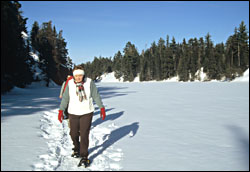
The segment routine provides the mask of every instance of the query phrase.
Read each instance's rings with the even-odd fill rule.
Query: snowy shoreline
[[[144,83],[161,82],[159,83],[166,82],[179,82],[183,83],[183,81],[179,81],[179,80],[178,76],[165,80],[158,81],[154,80],[150,81],[140,81],[139,76],[138,76],[133,80],[135,81],[129,82],[130,81],[123,82],[124,79],[122,77],[119,79],[115,78],[115,72],[111,72],[113,73],[106,73],[99,77],[99,81],[97,82],[103,82],[122,83],[135,83],[133,82],[140,83]],[[230,82],[249,82],[249,69],[247,69],[243,74],[243,76],[235,78],[235,79]],[[192,82],[226,82],[228,81],[213,80],[209,81],[205,81],[207,76],[205,75],[207,74],[203,73],[203,68],[200,72],[198,70],[197,72],[197,76],[199,72],[199,77],[202,80],[196,80]],[[188,81],[186,82],[190,82],[192,81]]]

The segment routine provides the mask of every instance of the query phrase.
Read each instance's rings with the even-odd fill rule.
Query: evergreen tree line
[[[93,62],[89,62],[81,65],[84,67],[88,76],[95,80],[101,75],[106,72],[115,72],[115,77],[118,78],[123,77],[125,81],[133,81],[136,76],[140,75],[140,81],[161,80],[168,79],[172,77],[178,76],[180,81],[189,81],[200,80],[199,76],[202,68],[207,75],[206,82],[213,79],[222,80],[231,80],[240,75],[249,67],[249,38],[247,28],[242,20],[238,28],[236,27],[233,34],[227,39],[226,44],[222,43],[214,44],[209,33],[203,38],[192,38],[187,41],[183,39],[182,43],[176,43],[174,36],[170,42],[168,34],[165,40],[160,38],[158,42],[153,42],[148,49],[144,50],[143,49],[140,55],[134,44],[128,42],[123,50],[123,54],[119,51],[115,54],[113,58],[95,57]]]
[[[236,27],[233,35],[229,36],[225,44],[221,43],[214,45],[212,41],[209,33],[203,38],[192,38],[187,41],[183,39],[182,43],[176,43],[174,36],[170,42],[168,34],[165,40],[160,38],[158,42],[153,42],[149,48],[139,53],[135,45],[130,42],[127,43],[122,53],[118,51],[113,58],[95,57],[93,61],[81,65],[85,68],[86,74],[90,77],[95,80],[104,73],[115,72],[116,78],[124,77],[124,81],[133,81],[136,76],[140,75],[140,81],[159,80],[167,79],[178,75],[180,81],[192,81],[200,78],[197,72],[202,68],[208,77],[207,80],[216,79],[226,79],[231,80],[240,75],[249,67],[249,38],[247,28],[242,20],[238,28]],[[39,55],[39,65],[48,86],[51,78],[59,84],[66,79],[66,75],[69,73],[68,68],[72,68],[72,60],[68,56],[68,52],[65,40],[62,35],[62,29],[58,34],[54,25],[53,27],[51,21],[42,23],[40,27],[38,22],[34,22],[29,39],[23,39],[22,32],[27,33],[26,23],[28,18],[24,18],[20,10],[21,4],[16,1],[1,1],[1,93],[9,90],[15,86],[23,88],[35,80],[32,75],[36,72],[32,66],[36,63],[29,53],[32,51]],[[64,76],[60,75],[64,72]],[[68,67],[65,71],[65,66]]]
[[[31,39],[31,46],[34,52],[34,53],[39,55],[39,62],[40,68],[42,71],[43,76],[44,74],[44,79],[48,85],[51,79],[57,82],[60,84],[66,79],[66,75],[59,81],[58,82],[58,77],[60,74],[62,66],[65,67],[72,69],[72,61],[68,55],[68,51],[66,48],[67,43],[66,43],[64,37],[63,39],[62,32],[64,31],[60,30],[58,34],[54,25],[52,28],[52,21],[42,23],[40,27],[37,21],[35,21],[32,27],[30,39]],[[71,71],[66,72],[69,74],[70,72]]]
[[[15,86],[23,88],[32,82],[37,80],[33,77],[35,72],[34,65],[36,62],[31,56],[30,52],[34,51],[33,52],[39,55],[39,60],[38,64],[43,73],[44,78],[43,79],[47,81],[47,87],[51,79],[55,81],[58,73],[62,70],[62,66],[66,66],[72,68],[72,60],[68,56],[68,52],[66,48],[66,43],[62,35],[62,31],[56,32],[55,25],[52,29],[52,23],[51,21],[43,23],[40,28],[36,21],[33,25],[30,37],[24,38],[22,32],[27,33],[26,21],[29,19],[22,16],[21,5],[18,1],[1,1],[1,93],[8,91]]]

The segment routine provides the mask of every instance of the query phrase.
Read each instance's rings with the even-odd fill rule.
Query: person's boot
[[[87,157],[82,157],[78,165],[78,167],[82,166],[86,167],[85,168],[90,166],[90,161],[91,160],[87,159]]]
[[[72,149],[73,151],[72,155],[71,156],[71,157],[78,158],[80,157],[80,152],[78,150]]]

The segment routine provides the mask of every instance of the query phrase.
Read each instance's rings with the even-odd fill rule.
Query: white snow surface
[[[26,32],[22,31],[21,34],[22,38],[26,40],[28,39],[28,34]]]
[[[71,157],[73,144],[70,137],[68,125],[65,119],[61,125],[57,118],[60,101],[59,97],[60,87],[55,85],[48,88],[35,84],[26,89],[14,88],[11,92],[1,96],[1,170],[52,170],[59,171],[74,170],[78,171],[87,170],[145,170],[149,171],[158,170],[186,170],[190,171],[199,170],[249,170],[249,82],[243,82],[163,82],[147,82],[135,83],[96,83],[106,109],[106,119],[102,121],[99,114],[100,112],[96,105],[90,133],[89,157],[93,162],[89,168],[77,167],[79,160]]]
[[[238,77],[232,81],[237,82],[249,82],[249,69],[247,69],[243,74],[243,76],[239,77]]]
[[[103,74],[100,78],[101,82],[123,82],[123,78],[119,79],[121,80],[115,78],[115,72],[111,72],[113,73],[107,73]]]
[[[31,53],[29,53],[31,57],[32,55],[32,57],[35,61],[39,62],[39,57],[36,53],[30,52]]]

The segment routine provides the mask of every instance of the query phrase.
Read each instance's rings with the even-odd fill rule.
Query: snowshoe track
[[[90,167],[86,168],[77,166],[81,158],[73,158],[71,157],[73,145],[69,134],[70,130],[68,126],[68,121],[63,119],[63,123],[59,123],[57,114],[59,110],[55,109],[50,111],[43,112],[42,118],[40,119],[41,123],[40,127],[41,129],[41,136],[46,139],[48,147],[48,153],[43,155],[39,155],[40,162],[33,165],[33,170],[40,170],[44,171],[57,170],[63,171],[67,170],[82,171],[83,169],[88,170],[121,170],[122,168],[120,162],[122,160],[123,154],[122,150],[113,146],[112,145],[106,148],[103,148],[102,145],[108,138],[108,134],[109,135],[113,129],[117,128],[114,123],[110,124],[107,128],[100,125],[91,128],[89,137],[90,141],[89,150],[89,158],[91,159],[91,163]]]

